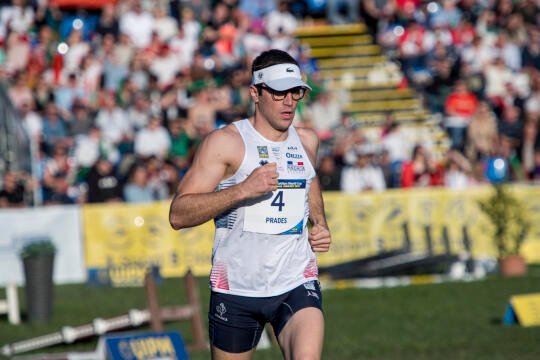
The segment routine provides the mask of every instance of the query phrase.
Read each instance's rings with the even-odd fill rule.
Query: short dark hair
[[[298,66],[297,61],[288,53],[284,51],[277,49],[271,49],[263,52],[255,58],[252,64],[252,73],[259,70],[263,69],[267,67],[279,64],[293,64]]]

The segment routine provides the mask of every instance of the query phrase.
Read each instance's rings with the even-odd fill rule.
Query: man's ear
[[[257,87],[253,85],[250,85],[249,89],[250,95],[254,103],[258,103],[259,99],[259,93]]]

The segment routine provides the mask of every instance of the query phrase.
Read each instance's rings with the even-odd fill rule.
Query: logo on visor
[[[294,69],[289,67],[290,68],[286,68],[286,72],[290,73],[294,73]]]
[[[261,72],[259,72],[257,76],[259,80],[262,79],[264,74]]]

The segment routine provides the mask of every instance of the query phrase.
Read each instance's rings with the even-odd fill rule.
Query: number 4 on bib
[[[268,198],[245,208],[245,214],[243,230],[253,232],[278,235],[295,234],[301,234],[303,230],[303,226],[305,213],[306,191],[306,179],[280,179],[278,182],[278,189]]]

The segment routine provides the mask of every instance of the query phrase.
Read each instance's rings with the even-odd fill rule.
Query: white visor
[[[253,74],[252,85],[265,84],[271,88],[278,91],[282,91],[297,87],[303,87],[311,90],[311,87],[309,86],[302,80],[299,67],[293,64],[278,64],[255,71]]]

